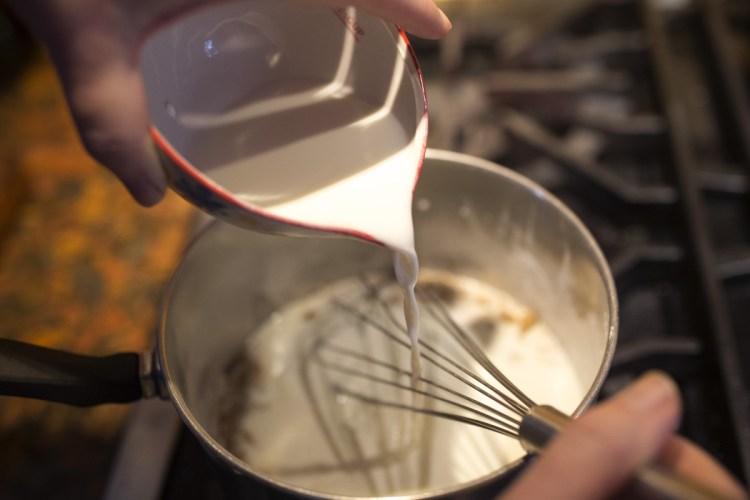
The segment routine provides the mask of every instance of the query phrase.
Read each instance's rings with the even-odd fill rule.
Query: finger
[[[148,206],[157,203],[163,196],[166,189],[166,179],[148,132],[149,121],[141,75],[136,60],[132,57],[133,32],[127,30],[127,23],[116,9],[98,6],[98,19],[85,22],[73,19],[68,22],[74,28],[66,38],[51,46],[51,54],[59,72],[72,115],[83,143],[91,156],[115,174],[139,203]]]
[[[63,2],[13,2],[14,7],[47,46],[56,67],[81,139],[91,156],[113,172],[125,185],[137,201],[145,205],[152,205],[160,200],[166,188],[166,180],[148,134],[148,117],[140,74],[131,49],[137,35],[127,13],[115,2],[101,2],[97,0],[67,0]]]
[[[674,383],[667,376],[657,373],[649,373],[617,396],[585,413],[582,417],[571,423],[553,440],[539,459],[517,482],[507,494],[507,498],[595,499],[608,497],[624,485],[632,476],[635,470],[654,458],[678,425],[681,408],[679,393]]]
[[[303,4],[310,4],[335,7],[355,6],[385,20],[398,24],[406,31],[422,38],[437,39],[446,35],[451,30],[451,23],[443,11],[439,9],[433,0],[287,0]],[[139,30],[144,31],[151,29],[155,21],[168,19],[173,15],[201,3],[197,0],[165,0],[158,2],[152,2],[141,0],[129,0],[130,4],[134,2],[139,6],[137,10],[138,18],[135,23]]]
[[[379,17],[398,24],[406,31],[422,38],[433,39],[441,38],[451,30],[451,23],[447,17],[437,6],[433,0],[356,0],[350,3]]]
[[[690,478],[695,482],[729,498],[736,499],[747,499],[747,493],[737,481],[718,462],[705,452],[684,438],[677,436],[673,436],[669,440],[659,456],[658,461],[667,468],[684,477]]]
[[[68,90],[70,107],[83,143],[91,156],[115,174],[125,186],[136,201],[148,207],[161,200],[166,189],[166,179],[148,132],[148,118],[140,74],[127,64],[109,64],[107,68],[103,68],[94,79],[77,85],[72,85]]]

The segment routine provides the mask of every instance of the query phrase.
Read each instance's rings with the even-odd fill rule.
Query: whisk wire
[[[527,409],[494,386],[446,355],[434,348],[421,338],[419,342],[422,349],[421,357],[429,363],[463,384],[477,391],[509,411],[521,417],[527,413]],[[406,340],[396,337],[387,327],[353,307],[340,301],[334,301],[334,305],[361,321],[368,324],[391,340],[408,349],[412,348]],[[382,308],[388,308],[387,304],[383,303],[381,298],[376,296],[376,300],[380,301]],[[407,329],[401,328],[405,334]]]
[[[419,295],[431,300],[423,300],[424,308],[430,311],[433,316],[474,359],[506,389],[514,395],[525,406],[524,413],[531,407],[536,406],[535,402],[527,396],[509,379],[503,374],[487,356],[484,351],[470,335],[461,327],[456,322],[452,317],[443,303],[432,293],[418,290]]]
[[[520,416],[526,414],[530,408],[537,404],[527,396],[509,379],[504,375],[486,355],[481,347],[464,329],[457,324],[443,302],[435,293],[418,287],[415,291],[422,300],[422,305],[442,327],[446,329],[454,339],[462,347],[497,381],[517,398],[518,402],[514,400],[495,386],[432,347],[423,339],[419,339],[419,345],[496,394],[509,405],[502,403],[490,396],[494,400]],[[361,282],[369,294],[379,305],[382,311],[394,326],[403,332],[407,333],[405,326],[397,320],[392,310],[383,299],[376,285],[365,276],[361,276]],[[465,379],[458,379],[465,383]]]
[[[375,405],[410,411],[464,423],[489,430],[513,438],[519,438],[518,429],[511,428],[504,425],[494,425],[483,421],[457,414],[448,412],[444,412],[423,407],[417,407],[403,403],[381,400],[337,385],[332,386],[334,392],[354,398],[362,402]]]
[[[318,352],[320,363],[330,369],[341,373],[414,393],[470,412],[483,417],[506,429],[510,433],[517,433],[521,421],[507,414],[451,388],[424,377],[418,378],[419,382],[449,394],[466,402],[477,406],[492,414],[490,415],[470,406],[462,404],[422,389],[404,384],[337,363],[333,363],[320,356],[321,351]],[[363,361],[386,369],[404,377],[411,377],[410,372],[392,364],[352,350],[331,344],[324,346],[325,351]],[[382,399],[363,396],[355,391],[346,390],[339,384],[334,384],[340,393],[347,392],[361,400],[366,399],[386,403]],[[408,406],[409,409],[433,411],[422,407]],[[459,416],[444,412],[444,416],[450,415]]]

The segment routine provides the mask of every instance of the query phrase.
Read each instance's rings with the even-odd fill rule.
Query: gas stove
[[[750,338],[745,327],[750,318],[750,3],[740,0],[570,0],[563,2],[444,1],[442,5],[454,21],[454,30],[443,42],[413,41],[423,69],[430,103],[430,147],[458,151],[489,159],[528,176],[560,197],[589,227],[608,258],[616,280],[621,308],[619,340],[612,369],[600,395],[605,399],[649,369],[664,370],[678,381],[686,408],[680,432],[710,452],[747,484],[750,479],[750,362]],[[110,481],[108,499],[130,498],[232,498],[221,475],[178,420],[169,404],[149,401],[136,410]],[[158,464],[138,467],[131,455],[139,451],[138,436],[161,435]],[[255,498],[285,497],[259,484]],[[147,484],[134,496],[130,487]]]

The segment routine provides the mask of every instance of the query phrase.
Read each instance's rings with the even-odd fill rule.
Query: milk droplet
[[[278,65],[282,58],[282,55],[280,51],[274,51],[268,54],[267,53],[266,59],[267,63],[270,68],[274,68]]]
[[[207,56],[207,57],[211,58],[219,53],[218,46],[217,48],[212,39],[208,39],[204,41],[203,49],[204,47],[204,52]]]
[[[340,405],[346,405],[349,399],[346,395],[339,393],[335,395],[335,398],[336,402]]]
[[[430,210],[431,206],[431,201],[425,198],[421,198],[416,201],[415,205],[418,211],[422,212],[426,212]]]
[[[172,118],[176,118],[177,116],[177,111],[174,105],[169,101],[165,101],[164,103],[164,107],[166,111],[167,114]]]

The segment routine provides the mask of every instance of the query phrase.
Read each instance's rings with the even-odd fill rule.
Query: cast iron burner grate
[[[541,8],[516,15],[507,10],[492,17],[482,13],[481,5],[497,8],[514,2],[445,2],[446,7],[457,5],[453,34],[441,43],[418,41],[414,45],[422,64],[430,98],[430,146],[484,157],[516,169],[553,191],[582,218],[602,246],[615,274],[621,306],[620,339],[613,368],[601,394],[605,398],[650,368],[667,371],[678,381],[686,404],[682,433],[710,451],[747,484],[750,479],[750,362],[750,338],[744,325],[750,324],[750,153],[750,4],[741,0],[569,0],[565,2],[539,2]],[[132,484],[153,484],[151,489],[126,498],[231,498],[233,493],[188,432],[174,430],[178,424],[172,407],[151,403],[151,409],[136,411],[111,482],[108,498],[114,500]],[[134,470],[127,450],[143,450],[136,443],[143,422],[170,427],[161,466]],[[258,484],[252,498],[284,497]],[[164,421],[154,424],[155,407]]]

